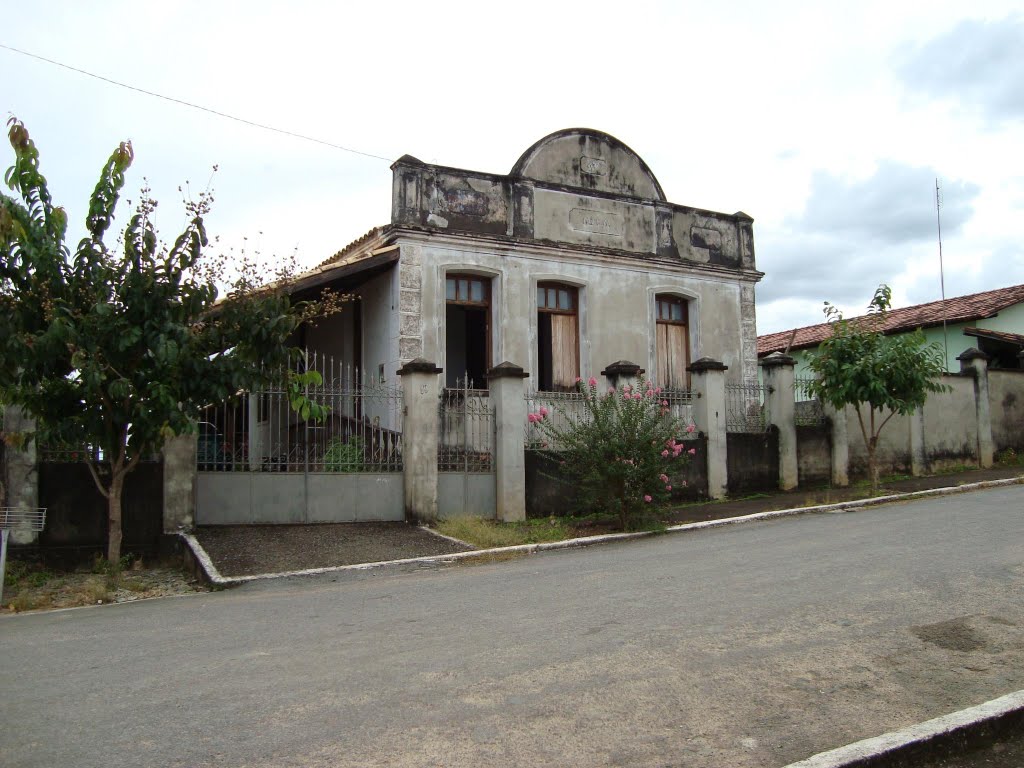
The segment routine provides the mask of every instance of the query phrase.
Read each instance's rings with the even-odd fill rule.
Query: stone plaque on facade
[[[572,208],[569,213],[569,225],[571,229],[580,232],[605,235],[613,237],[621,237],[623,232],[622,218],[619,214],[582,208]]]
[[[607,163],[604,159],[589,157],[584,155],[580,157],[580,170],[582,174],[597,176],[604,176],[607,172]]]

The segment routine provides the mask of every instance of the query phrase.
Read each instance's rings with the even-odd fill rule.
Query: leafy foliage
[[[89,202],[85,236],[72,251],[66,243],[67,215],[52,200],[39,166],[39,154],[24,125],[11,117],[8,136],[16,158],[4,181],[21,199],[0,195],[0,401],[22,407],[37,420],[39,437],[49,444],[99,447],[105,462],[87,460],[99,490],[108,498],[110,515],[109,560],[120,558],[120,498],[124,477],[143,457],[158,451],[169,437],[193,431],[201,408],[263,383],[269,372],[288,368],[287,340],[300,323],[325,311],[324,305],[292,305],[284,279],[256,291],[252,265],[243,265],[227,296],[218,302],[218,265],[203,260],[207,239],[204,218],[211,204],[208,194],[186,204],[188,223],[170,248],[161,247],[151,219],[157,203],[144,195],[113,249],[105,242],[134,155],[130,142],[121,143],[104,166]],[[292,380],[294,406],[304,409],[301,392],[312,381]]]
[[[347,443],[340,437],[331,438],[324,455],[324,470],[334,472],[358,472],[364,470],[365,458],[365,448],[361,438],[352,436]]]
[[[562,428],[549,419],[546,407],[528,417],[537,424],[549,447],[543,452],[571,471],[581,492],[581,500],[588,508],[617,515],[624,530],[640,522],[646,513],[658,504],[667,501],[672,487],[669,475],[690,458],[685,444],[677,441],[685,431],[692,432],[693,426],[685,427],[671,416],[659,389],[641,378],[636,386],[624,385],[619,389],[598,394],[596,380],[591,378],[587,385],[578,384],[586,414],[578,418],[562,411],[569,426]]]
[[[817,379],[809,386],[812,395],[840,410],[848,405],[856,408],[862,435],[868,452],[869,467],[874,487],[878,484],[875,454],[881,430],[895,414],[906,415],[923,406],[929,393],[947,390],[938,377],[944,372],[944,354],[939,344],[926,345],[923,332],[919,329],[912,333],[887,336],[883,331],[886,315],[891,307],[891,289],[882,284],[875,292],[864,317],[847,321],[836,307],[826,301],[824,310],[832,329],[832,335],[821,344],[809,364]],[[868,421],[861,412],[864,405],[868,405]]]

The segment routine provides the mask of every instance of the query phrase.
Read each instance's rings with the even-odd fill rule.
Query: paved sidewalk
[[[776,491],[758,493],[744,498],[694,504],[678,507],[669,518],[675,523],[699,522],[771,511],[837,503],[866,497],[867,489],[863,486],[851,486],[844,488],[802,488],[787,492]],[[986,481],[1024,477],[1024,465],[1013,465],[982,469],[969,469],[957,472],[895,480],[883,483],[882,493],[896,494],[950,487]]]

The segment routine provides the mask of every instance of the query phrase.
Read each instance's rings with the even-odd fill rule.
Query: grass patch
[[[177,567],[145,567],[141,561],[123,561],[112,566],[100,558],[87,569],[70,572],[53,572],[36,563],[14,560],[7,562],[5,574],[3,604],[0,609],[16,612],[102,604],[170,594],[181,594],[202,589],[193,582]],[[123,570],[130,565],[131,571]]]
[[[566,517],[547,517],[507,523],[476,517],[459,517],[442,520],[435,525],[438,532],[466,542],[482,549],[551,542],[617,532],[621,530],[616,516],[595,513],[590,515]],[[652,510],[649,514],[633,521],[630,531],[657,532],[665,530],[667,526],[661,516],[661,510]]]
[[[575,528],[567,524],[565,518],[548,518],[507,523],[498,522],[477,517],[456,517],[439,521],[436,527],[439,532],[481,548],[490,548],[564,540],[575,536]]]

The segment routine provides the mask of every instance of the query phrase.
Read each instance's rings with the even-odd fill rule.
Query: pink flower
[[[628,384],[627,384],[623,386],[623,392],[628,393],[632,392],[632,386]]]
[[[662,400],[661,403],[662,406],[667,407],[669,404],[667,400]]]
[[[686,431],[688,434],[692,434],[696,429],[696,425],[691,423],[686,427]]]
[[[608,390],[608,394],[615,394],[615,390],[616,391],[614,387],[609,387]]]
[[[644,497],[643,497],[645,502],[650,503],[652,500],[652,496],[648,495],[644,495]]]
[[[667,491],[671,491],[672,490],[672,486],[670,485],[666,485],[665,487]]]
[[[673,446],[672,451],[674,457],[678,457],[683,450],[683,446],[680,444]]]
[[[687,452],[691,455],[695,455],[697,451],[696,450],[695,448],[692,448]]]
[[[528,416],[528,422],[530,423],[534,423],[538,421],[537,414],[533,413],[529,413]]]
[[[591,388],[596,388],[597,384],[597,382],[596,378],[592,376],[588,380],[588,386]]]
[[[662,474],[658,476],[660,480],[667,483],[669,478],[666,474]]]
[[[656,394],[660,394],[662,392],[662,388],[661,387],[657,387],[653,390]]]
[[[547,408],[545,407],[541,407],[539,411],[539,414],[542,419],[547,416],[549,412]]]
[[[661,456],[664,457],[668,457],[669,453],[668,449],[666,449],[661,452]]]
[[[583,379],[579,376],[578,375],[575,379],[575,383],[580,383],[582,380]]]

